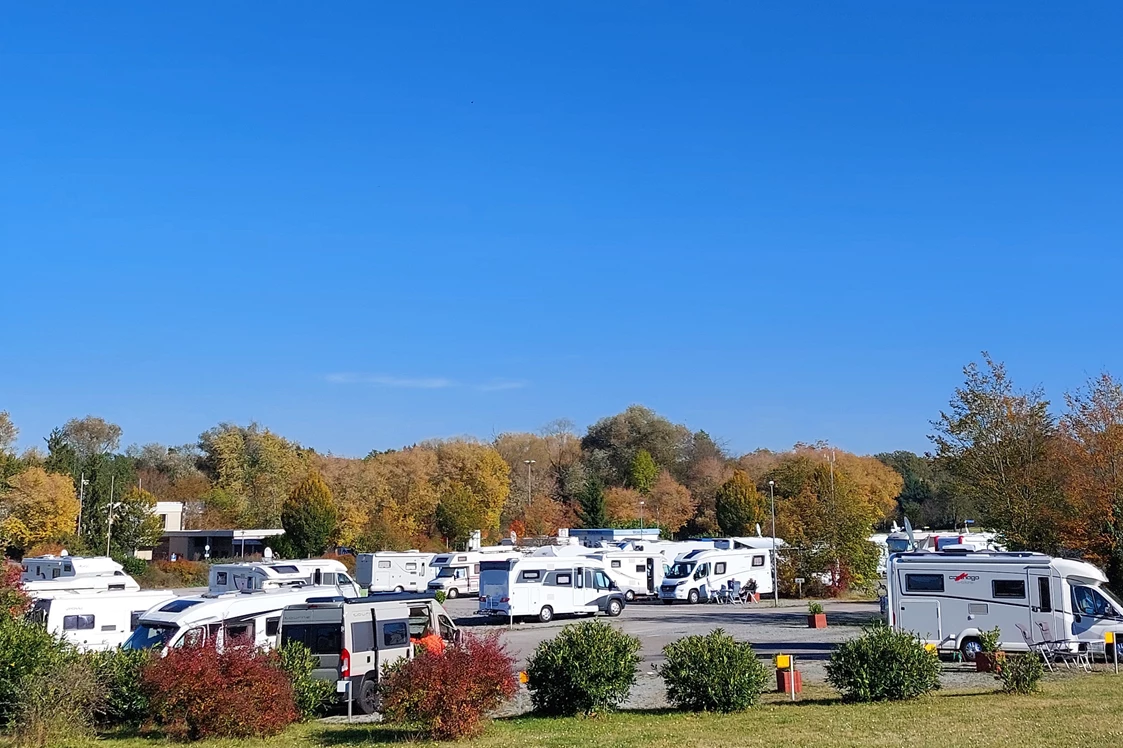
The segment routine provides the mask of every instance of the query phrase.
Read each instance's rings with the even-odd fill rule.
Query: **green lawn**
[[[513,746],[661,746],[681,748],[724,746],[1009,746],[1024,748],[1045,745],[1061,747],[1118,745],[1123,736],[1123,674],[1052,675],[1039,695],[1016,697],[981,691],[948,691],[908,703],[857,705],[840,704],[827,686],[814,686],[799,704],[785,703],[779,695],[768,695],[765,704],[737,716],[689,715],[671,712],[629,712],[598,719],[558,719],[518,718],[495,721],[481,738],[460,745],[501,748]],[[408,739],[397,731],[375,725],[327,725],[319,723],[299,726],[269,741],[214,741],[198,744],[210,748],[245,748],[262,745],[280,748],[309,748],[383,745]],[[106,748],[161,748],[170,744],[161,740],[103,738],[97,744]]]

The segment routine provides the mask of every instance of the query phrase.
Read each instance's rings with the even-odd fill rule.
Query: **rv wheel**
[[[458,589],[454,587],[450,587],[447,591],[446,595],[447,599],[454,599],[458,597],[459,593]]]
[[[615,617],[620,615],[623,609],[622,603],[617,599],[613,599],[608,602],[607,615],[611,617]]]
[[[401,586],[397,586],[394,590],[395,593],[403,593],[405,588]]]
[[[698,589],[691,589],[688,594],[688,602],[691,604],[696,604],[700,602],[700,595]]]
[[[981,644],[979,640],[975,638],[965,638],[960,645],[960,650],[963,660],[967,662],[974,662],[977,654],[981,651]]]
[[[547,623],[551,621],[553,617],[553,609],[549,606],[544,606],[540,611],[538,618],[539,622]]]
[[[372,677],[367,677],[362,680],[355,697],[355,706],[363,714],[372,714],[378,711],[380,704],[378,686],[376,678]]]
[[[630,603],[635,599],[636,596],[633,590],[628,590],[625,594],[625,600]]]

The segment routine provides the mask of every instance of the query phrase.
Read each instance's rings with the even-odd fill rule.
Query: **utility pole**
[[[108,524],[107,535],[106,556],[110,556],[110,549],[114,506],[113,501],[115,475],[111,475],[111,488],[108,507]]]
[[[532,501],[532,492],[531,488],[532,484],[532,465],[536,463],[536,461],[532,459],[524,460],[524,462],[527,466],[527,506],[529,507]]]
[[[77,529],[77,534],[80,538],[82,529],[82,514],[84,506],[84,489],[88,482],[84,477],[84,470],[80,474],[80,495],[79,499],[80,503],[78,516]]]
[[[639,502],[639,511],[641,527],[640,529],[643,530],[644,528],[644,511],[645,501],[641,499]]]
[[[776,518],[774,488],[774,480],[769,480],[770,495],[771,503],[772,531],[772,564],[774,595],[774,607],[778,607],[778,560],[776,552]]]

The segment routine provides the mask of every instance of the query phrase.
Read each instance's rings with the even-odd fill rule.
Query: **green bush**
[[[818,602],[808,602],[808,613],[811,615],[818,615],[824,613],[824,609],[822,605]]]
[[[1027,694],[1036,692],[1039,688],[1045,669],[1042,658],[1037,652],[1031,652],[1024,655],[1008,658],[996,677],[1001,681],[1003,692],[1011,694]]]
[[[69,746],[87,746],[92,737],[95,714],[103,697],[103,689],[88,661],[72,652],[53,668],[37,672],[24,679],[10,726],[15,744],[21,748],[63,748]]]
[[[911,699],[939,688],[940,663],[935,652],[927,650],[921,641],[912,634],[890,630],[883,623],[866,629],[860,637],[839,645],[831,655],[827,668],[828,682],[838,690],[846,701],[862,702]]]
[[[997,652],[1001,642],[1001,630],[997,625],[994,629],[987,631],[980,632],[980,647],[982,652],[990,653]]]
[[[141,675],[151,656],[151,652],[146,650],[117,649],[86,653],[84,657],[102,689],[104,694],[95,711],[95,721],[101,727],[114,727],[119,726],[136,727],[146,720],[148,715],[149,700],[141,684]]]
[[[58,669],[72,654],[72,648],[57,639],[42,626],[26,622],[22,619],[0,619],[0,725],[7,725],[14,717],[22,694],[30,679],[41,673],[50,673]]]
[[[677,708],[692,711],[710,711],[731,712],[743,710],[755,704],[764,690],[768,677],[765,666],[760,662],[749,643],[736,641],[720,628],[706,635],[687,636],[667,645],[663,651],[667,661],[658,669],[666,684],[668,701]]]
[[[326,681],[313,678],[311,673],[317,664],[317,658],[308,647],[299,642],[289,642],[279,649],[280,666],[288,674],[292,687],[294,700],[301,720],[307,720],[322,716],[329,711],[334,703],[335,685],[334,681]]]
[[[435,598],[438,603],[443,605],[447,599],[447,593],[443,590],[437,590],[435,593]]]
[[[565,626],[555,638],[540,643],[529,660],[527,669],[528,685],[534,710],[544,715],[559,716],[602,713],[615,709],[625,700],[636,680],[636,671],[639,661],[640,640],[602,622],[593,620]]]

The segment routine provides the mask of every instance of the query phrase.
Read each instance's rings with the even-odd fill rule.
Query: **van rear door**
[[[281,645],[294,641],[304,644],[316,658],[317,662],[312,674],[316,680],[338,681],[343,647],[343,616],[341,606],[331,606],[288,609],[283,612],[281,639]]]

